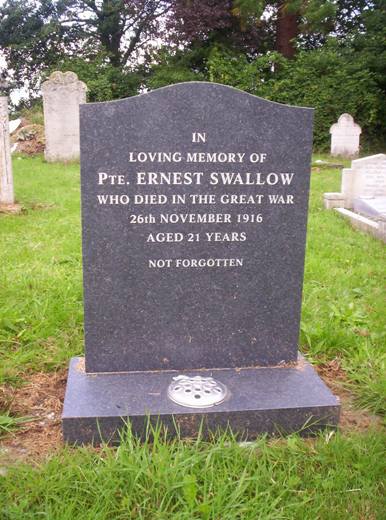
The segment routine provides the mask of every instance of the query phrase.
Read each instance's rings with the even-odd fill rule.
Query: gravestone
[[[77,75],[73,72],[65,72],[55,71],[50,76],[42,85],[44,116],[45,140],[45,159],[50,162],[59,161],[70,161],[79,159],[80,148],[79,139],[79,105],[86,102],[86,94],[87,86],[81,81],[79,81]]]
[[[331,156],[354,157],[359,154],[359,148],[361,129],[359,125],[355,123],[353,118],[350,114],[344,113],[339,117],[338,122],[332,125],[330,129],[331,139]]]
[[[358,159],[353,160],[350,168],[343,168],[342,173],[341,193],[324,193],[324,201],[326,209],[339,208],[352,209],[354,206],[354,200],[362,198],[370,198],[372,199],[386,196],[386,154],[379,154]]]
[[[8,96],[0,96],[0,212],[13,213],[18,213],[21,209],[20,205],[15,204],[13,174],[11,156],[10,138],[9,131],[8,100]]]
[[[366,157],[352,161],[351,168],[346,168],[342,170],[342,182],[341,193],[324,193],[324,204],[327,209],[335,209],[343,216],[348,218],[354,227],[372,235],[386,242],[386,154],[377,154],[377,155]]]
[[[270,102],[223,85],[193,82],[175,85],[125,100],[82,105],[80,111],[85,333],[85,358],[71,359],[63,416],[64,439],[70,443],[114,441],[127,418],[135,434],[143,436],[147,420],[161,420],[172,436],[176,423],[184,436],[196,435],[202,422],[204,432],[228,427],[250,439],[263,432],[311,431],[338,423],[339,403],[305,360],[298,357],[298,344],[312,141],[312,109],[292,107]]]

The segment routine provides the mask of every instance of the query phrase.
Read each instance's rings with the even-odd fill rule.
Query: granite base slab
[[[240,440],[251,440],[260,434],[283,435],[298,432],[304,435],[311,435],[327,427],[336,427],[339,421],[340,407],[339,399],[332,394],[310,364],[301,357],[296,366],[206,370],[195,370],[185,373],[190,376],[200,375],[206,377],[211,376],[226,385],[229,393],[224,402],[210,408],[189,408],[176,404],[167,397],[167,389],[173,377],[184,372],[168,371],[85,374],[83,358],[72,358],[70,365],[62,419],[64,441],[71,444],[98,443],[102,442],[119,443],[120,433],[129,419],[134,435],[144,438],[148,421],[166,426],[170,437],[176,436],[176,426],[182,437],[194,437],[200,429],[206,434],[229,428],[239,435]]]

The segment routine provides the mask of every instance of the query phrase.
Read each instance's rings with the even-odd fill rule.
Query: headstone
[[[8,97],[2,95],[0,98],[0,211],[13,212],[18,211],[19,206],[15,204],[14,192],[13,175],[11,156],[9,129],[8,104]]]
[[[331,139],[331,156],[354,157],[359,154],[359,148],[361,129],[359,125],[355,123],[353,118],[350,114],[344,113],[339,117],[338,122],[332,125],[330,129]]]
[[[297,358],[312,142],[312,110],[273,103],[222,85],[195,82],[176,85],[125,100],[81,105],[81,163],[86,359],[74,358],[71,362],[63,414],[64,440],[74,443],[116,439],[124,419],[129,418],[134,433],[142,435],[148,418],[162,421],[172,434],[174,424],[178,424],[182,435],[195,435],[204,421],[204,431],[229,427],[249,438],[263,432],[313,430],[338,423],[339,403],[305,360]]]
[[[50,162],[59,161],[70,161],[79,159],[79,105],[86,102],[86,94],[87,86],[81,81],[79,81],[77,75],[73,72],[64,72],[56,71],[51,74],[48,80],[42,84],[45,136],[45,159]]]
[[[342,185],[340,193],[324,193],[325,208],[330,209],[338,207],[349,209],[353,209],[354,200],[360,198],[377,198],[386,196],[386,154],[377,154],[352,161],[351,168],[346,168],[342,170]]]

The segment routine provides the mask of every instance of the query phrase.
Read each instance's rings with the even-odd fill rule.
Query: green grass
[[[386,330],[385,296],[386,292],[386,257],[384,244],[368,235],[355,230],[334,211],[326,211],[322,204],[322,193],[329,191],[340,191],[341,171],[322,170],[318,173],[313,173],[308,229],[308,234],[302,311],[301,336],[302,350],[315,360],[322,362],[339,356],[352,384],[352,389],[357,396],[358,402],[378,413],[385,413],[386,382],[385,378]]]
[[[67,363],[70,355],[82,353],[82,299],[79,183],[79,165],[49,165],[40,158],[27,158],[21,157],[14,160],[14,169],[17,199],[25,206],[25,212],[19,216],[0,216],[1,263],[0,270],[0,354],[3,360],[0,372],[0,381],[17,382],[21,371],[54,369]]]
[[[0,416],[0,438],[14,432],[16,430],[22,425],[28,422],[32,420],[27,417],[16,417],[12,416],[9,412],[3,412]]]
[[[228,435],[214,439],[212,443],[185,441],[165,442],[158,430],[154,442],[138,443],[128,434],[119,449],[105,448],[98,452],[87,448],[73,449],[65,448],[38,464],[13,464],[0,473],[0,518],[6,520],[45,518],[49,520],[191,519],[230,520],[333,520],[337,519],[378,520],[385,518],[382,480],[385,469],[384,431],[368,431],[343,435],[328,432],[311,441],[295,436],[270,442],[264,437],[243,448]],[[20,216],[0,216],[0,324],[1,383],[21,384],[26,372],[47,371],[66,366],[70,357],[83,351],[79,179],[79,165],[48,165],[40,157],[14,160],[16,194],[26,211]],[[316,363],[340,358],[358,405],[382,414],[385,400],[384,367],[386,338],[384,304],[385,249],[382,243],[353,229],[334,212],[322,209],[322,193],[339,190],[340,171],[323,169],[313,174],[308,232],[300,348]]]
[[[75,451],[66,449],[41,466],[35,467],[24,465],[10,468],[5,477],[0,478],[0,500],[2,504],[2,519],[7,520],[45,518],[51,520],[181,519],[242,520],[308,520],[381,519],[384,511],[382,478],[385,468],[383,437],[378,433],[370,432],[365,436],[353,435],[343,439],[340,435],[321,435],[316,442],[306,442],[295,436],[270,443],[264,438],[243,448],[227,436],[217,438],[212,443],[179,441],[166,443],[158,433],[152,443],[139,444],[129,434],[118,450],[104,448],[99,454],[85,448]]]

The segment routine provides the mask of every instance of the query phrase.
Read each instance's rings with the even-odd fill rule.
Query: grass
[[[31,420],[30,418],[26,417],[16,417],[12,416],[9,412],[3,412],[0,416],[0,438],[6,435],[15,431],[22,425]]]
[[[20,216],[0,216],[1,240],[0,295],[1,312],[0,317],[0,354],[3,360],[0,372],[0,381],[17,383],[23,370],[50,370],[66,364],[70,355],[82,352],[82,312],[81,251],[79,215],[80,210],[79,193],[79,165],[50,165],[37,158],[18,157],[15,161],[14,169],[18,200],[24,205],[26,211]]]
[[[37,468],[25,465],[10,468],[6,476],[0,479],[0,495],[4,520],[47,518],[51,520],[157,519],[266,520],[381,519],[383,513],[382,478],[385,467],[382,435],[370,431],[366,436],[353,435],[347,438],[329,434],[319,437],[316,442],[306,442],[295,436],[269,443],[263,438],[243,448],[228,436],[222,436],[210,443],[179,441],[166,443],[158,430],[152,443],[139,444],[129,434],[117,450],[106,448],[97,453],[87,449],[78,449],[76,453],[67,449]]]
[[[379,520],[383,518],[384,432],[370,430],[361,433],[343,434],[328,432],[314,440],[304,440],[297,436],[271,441],[264,437],[243,448],[229,435],[216,438],[212,443],[187,441],[164,442],[161,431],[156,432],[154,442],[139,443],[128,434],[118,449],[61,448],[46,461],[32,465],[18,463],[0,472],[0,518],[6,520],[45,518],[51,520],[190,519],[232,520],[337,519]],[[21,157],[14,160],[16,194],[26,211],[20,216],[0,216],[0,325],[1,382],[19,386],[28,372],[49,371],[66,366],[70,357],[83,351],[79,178],[79,165],[48,165],[40,157],[30,158]],[[339,358],[358,405],[383,414],[385,398],[384,368],[386,335],[384,305],[385,246],[373,238],[354,230],[334,212],[322,209],[322,192],[340,190],[340,171],[324,169],[312,174],[312,181],[301,329],[301,348],[315,364]]]
[[[385,413],[386,380],[384,376],[386,355],[386,320],[385,311],[386,265],[385,244],[366,234],[353,230],[348,223],[333,211],[325,211],[322,205],[322,196],[325,191],[340,191],[340,171],[322,170],[313,174],[308,229],[308,234],[302,309],[301,338],[302,350],[316,361],[326,361],[336,357],[340,358],[360,404],[378,413]]]

